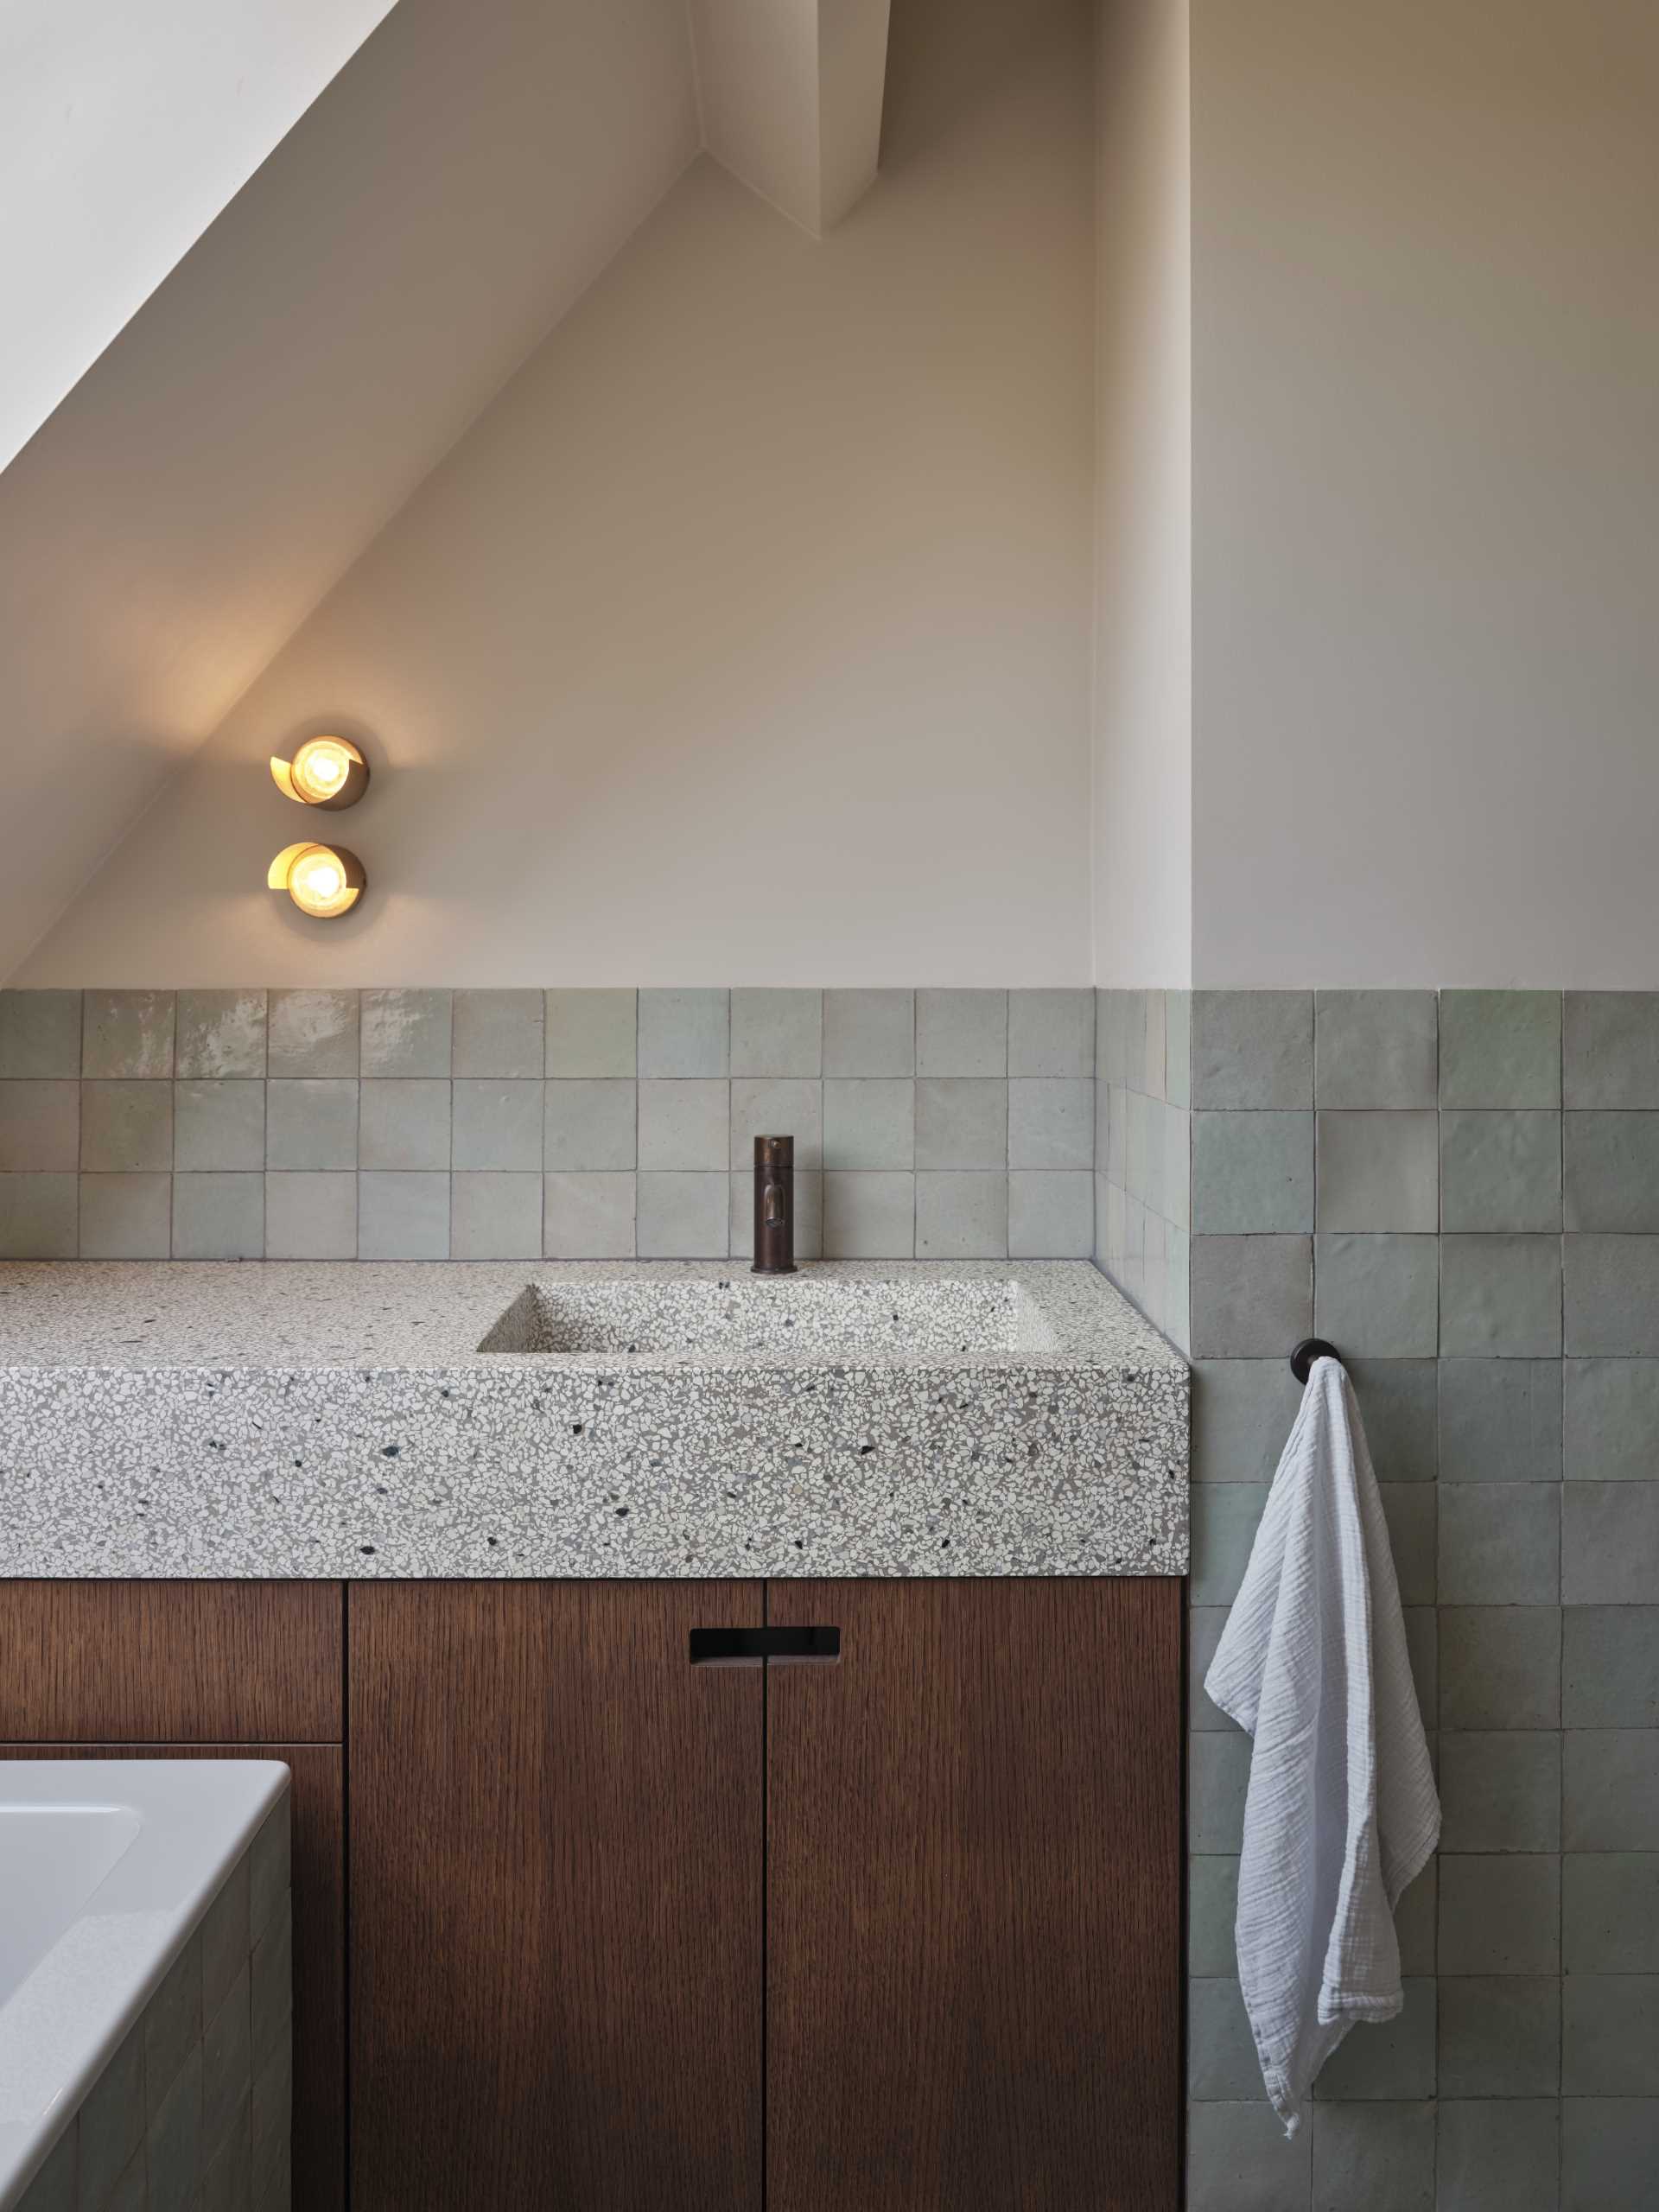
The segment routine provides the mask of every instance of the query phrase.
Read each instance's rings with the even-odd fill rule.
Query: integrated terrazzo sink
[[[1184,1362],[1086,1262],[810,1263],[790,1278],[755,1279],[729,1262],[20,1264],[0,1267],[0,1575],[625,1577],[1182,1574],[1187,1565],[1188,1374]]]
[[[781,1278],[735,1274],[709,1280],[654,1280],[632,1272],[588,1283],[547,1281],[531,1284],[485,1338],[480,1351],[554,1355],[587,1352],[757,1358],[879,1357],[887,1359],[1056,1350],[1055,1333],[1036,1300],[1014,1279],[893,1271],[868,1275],[847,1274],[820,1267]]]

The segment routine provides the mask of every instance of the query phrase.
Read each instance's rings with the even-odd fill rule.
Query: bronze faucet
[[[793,1253],[793,1135],[754,1137],[753,1256],[752,1272],[762,1274],[785,1274],[797,1271]]]

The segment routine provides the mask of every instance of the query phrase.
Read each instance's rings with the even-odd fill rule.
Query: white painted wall
[[[842,226],[815,244],[704,161],[685,175],[653,218],[230,713],[213,740],[22,969],[22,982],[1087,982],[1089,976],[1093,340],[1091,23],[1071,7],[924,130],[899,101],[881,179]],[[268,780],[264,757],[297,732],[364,729],[377,774],[366,801],[329,823],[364,856],[371,887],[359,914],[318,927],[263,887],[269,856],[304,826]]]
[[[1191,982],[1192,957],[1192,353],[1189,44],[1187,0],[1101,0],[1096,53],[1097,385],[1094,839],[1096,978],[1103,987],[1170,987]]]
[[[600,69],[579,82],[569,14],[543,0],[404,1],[9,472],[0,495],[0,619],[10,843],[0,895],[0,973],[207,730],[218,739],[22,969],[30,982],[484,978],[1083,980],[1095,864],[1094,966],[1103,982],[1646,984],[1652,982],[1659,302],[1653,279],[1659,21],[1644,0],[1192,0],[1194,696],[1183,690],[1181,8],[1177,0],[1108,0],[1099,58],[1100,375],[1089,376],[1088,62],[1075,10],[909,0],[893,14],[884,156],[892,173],[823,248],[788,235],[706,169],[690,176],[609,278],[230,712],[331,579],[690,150],[689,55],[677,0],[606,5]],[[351,831],[372,867],[375,894],[343,929],[308,932],[256,886],[296,819],[260,779],[272,743],[333,720],[385,741],[386,767]],[[1092,823],[1088,815],[1091,405],[1100,443]],[[787,817],[759,854],[748,827],[757,785]]]
[[[1206,984],[1644,986],[1655,983],[1659,702],[1659,9],[1635,0],[1193,0],[1195,606],[1195,973]]]
[[[402,0],[0,479],[0,745],[3,746],[8,864],[0,874],[0,978],[16,966],[372,537],[616,251],[696,152],[697,128],[684,0]],[[165,907],[169,890],[158,878],[147,900]]]
[[[168,0],[165,6],[136,6],[131,0],[6,0],[0,10],[0,291],[6,332],[0,386],[0,469],[10,461],[385,14],[392,0]]]

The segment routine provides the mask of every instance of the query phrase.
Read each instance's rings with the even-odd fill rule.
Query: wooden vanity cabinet
[[[270,1583],[14,1582],[0,1584],[0,1756],[281,1757],[294,1770],[296,2207],[311,2212],[1173,2212],[1179,2200],[1180,1585],[1173,1580],[1112,1580]],[[692,1630],[840,1630],[834,1663],[692,1664]]]
[[[444,2212],[474,2203],[588,2212],[916,2212],[1066,2207],[1068,2212],[1165,2212],[1178,2202],[1180,1586],[1174,1580],[353,1585],[349,1599],[354,2212]],[[691,1665],[693,1628],[837,1626],[836,1662]]]

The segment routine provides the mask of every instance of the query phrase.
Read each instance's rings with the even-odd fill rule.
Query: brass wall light
[[[274,781],[288,798],[303,804],[335,810],[355,805],[368,786],[369,768],[361,752],[350,741],[334,735],[318,735],[302,743],[289,761],[271,756],[269,766]]]
[[[302,912],[316,918],[335,918],[349,911],[357,902],[365,887],[365,874],[360,860],[348,849],[302,841],[285,848],[271,862],[267,880],[270,889],[285,891]]]

